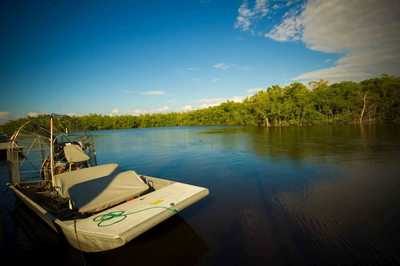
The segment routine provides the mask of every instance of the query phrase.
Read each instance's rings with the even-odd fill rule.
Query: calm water
[[[133,169],[142,174],[163,177],[210,188],[210,196],[131,242],[125,247],[109,252],[94,254],[82,254],[71,248],[14,198],[12,193],[5,188],[5,168],[1,167],[1,218],[0,235],[2,252],[14,259],[25,259],[43,264],[79,265],[84,261],[89,265],[132,265],[142,263],[151,265],[387,265],[400,263],[400,127],[371,127],[337,126],[327,127],[276,129],[266,129],[219,127],[172,128],[122,130],[94,132],[95,136],[99,163],[118,162],[122,169]]]

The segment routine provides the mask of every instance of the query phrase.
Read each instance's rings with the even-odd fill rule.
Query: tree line
[[[214,125],[234,125],[272,127],[289,126],[300,126],[324,123],[368,123],[381,122],[400,123],[400,77],[386,75],[358,82],[346,81],[330,84],[323,80],[309,83],[307,87],[303,83],[294,82],[286,86],[273,85],[250,96],[240,103],[228,101],[216,106],[185,112],[178,112],[151,114],[109,116],[111,115],[90,114],[82,116],[62,116],[57,118],[58,129],[63,130],[67,128],[72,131],[133,128],[179,126]],[[48,128],[48,116],[42,115],[37,117],[27,117],[14,120],[0,126],[0,132],[10,134],[26,121],[30,119],[43,126]]]

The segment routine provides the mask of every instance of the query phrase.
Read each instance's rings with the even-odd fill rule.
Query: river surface
[[[119,249],[104,253],[84,254],[73,249],[54,233],[29,210],[21,204],[5,186],[7,180],[5,166],[1,166],[0,230],[1,252],[3,259],[23,260],[32,263],[60,265],[173,265],[400,265],[400,127],[390,126],[326,126],[322,127],[267,129],[228,127],[195,127],[139,129],[104,131],[93,132],[96,142],[98,163],[117,162],[123,170],[132,169],[142,174],[167,178],[209,188],[209,196]]]

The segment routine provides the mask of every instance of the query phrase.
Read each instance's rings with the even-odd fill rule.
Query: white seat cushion
[[[63,149],[64,151],[65,157],[69,163],[74,163],[87,161],[91,158],[83,151],[82,150],[80,146],[75,144],[66,144]]]
[[[118,167],[118,164],[102,164],[104,165],[92,166],[94,167],[85,168],[63,173],[58,175],[54,175],[55,182],[55,186],[59,188],[60,194],[64,197],[69,197],[68,189],[76,184],[81,183],[86,181],[103,177],[113,174]]]
[[[91,213],[98,212],[123,202],[134,198],[140,195],[149,189],[149,186],[145,183],[142,180],[134,171],[127,171],[114,175],[110,175],[99,178],[88,180],[69,187],[68,193],[75,207],[82,213]]]

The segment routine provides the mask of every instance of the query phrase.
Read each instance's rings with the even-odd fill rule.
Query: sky
[[[227,100],[240,101],[262,88],[275,84],[287,84],[294,81],[306,82],[323,79],[333,82],[345,80],[360,80],[385,74],[400,75],[400,1],[396,0],[343,0],[315,1],[245,0],[118,1],[14,1],[2,0],[0,7],[0,123],[23,116],[50,113],[77,115],[96,113],[113,115],[181,111],[188,111],[218,104]]]

